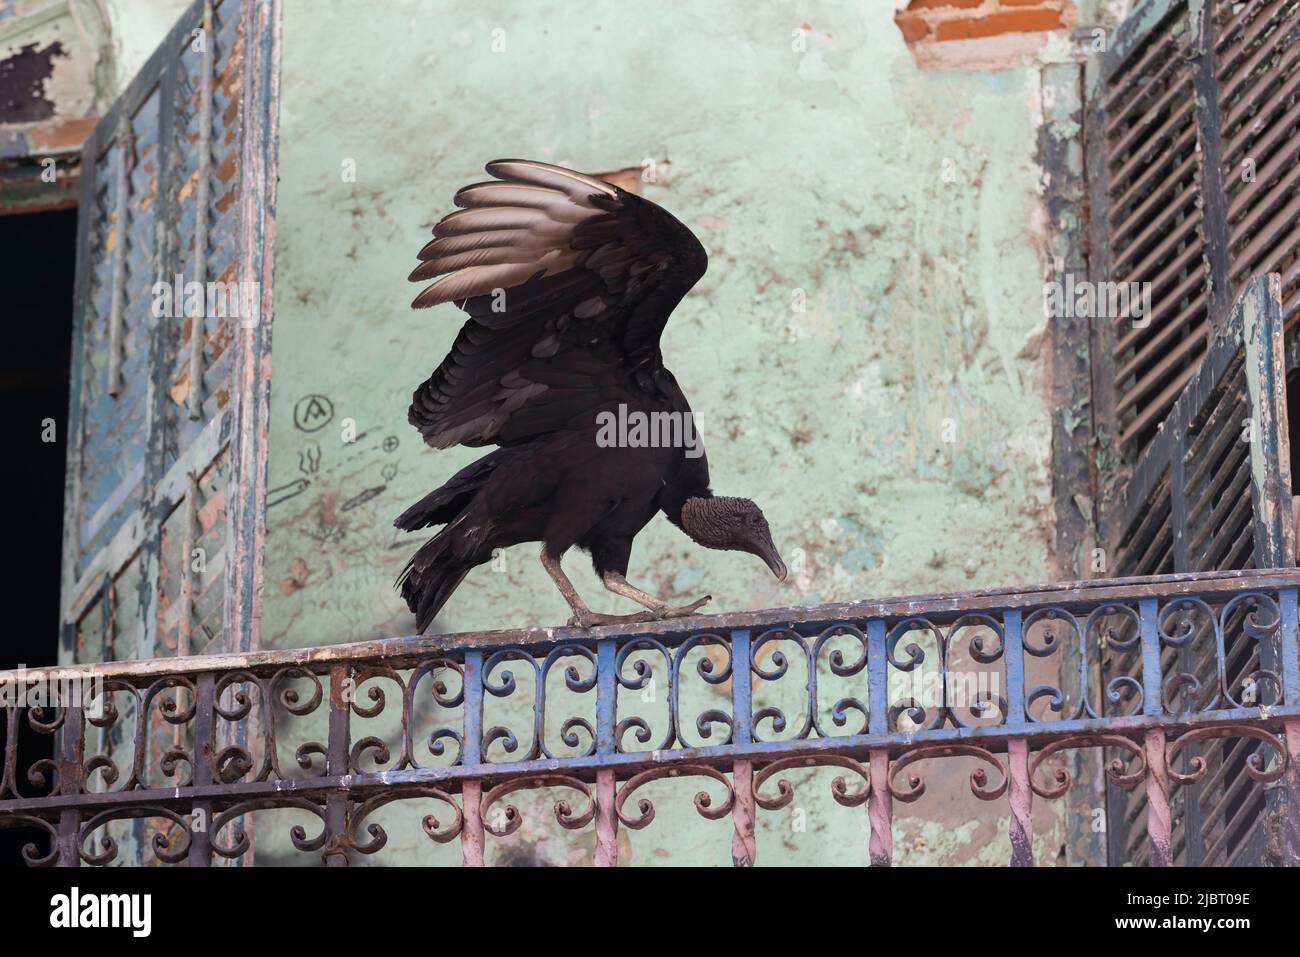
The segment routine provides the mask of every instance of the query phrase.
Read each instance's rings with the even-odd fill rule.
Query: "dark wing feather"
[[[497,180],[464,187],[454,197],[460,209],[441,219],[410,278],[414,281],[437,279],[414,300],[415,309],[452,301],[470,315],[443,363],[414,393],[408,416],[430,446],[509,444],[568,426],[607,402],[626,394],[629,372],[648,360],[659,363],[658,341],[671,310],[704,273],[708,257],[691,231],[657,205],[599,180],[559,167],[524,160],[499,160],[486,167]]]

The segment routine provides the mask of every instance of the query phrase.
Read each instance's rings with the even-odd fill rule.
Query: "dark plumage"
[[[465,187],[455,195],[458,210],[440,220],[410,279],[437,279],[415,299],[415,309],[452,301],[470,316],[442,364],[414,393],[408,417],[431,447],[500,445],[404,512],[394,524],[406,530],[445,526],[415,554],[398,581],[422,632],[471,568],[490,561],[496,550],[529,541],[542,542],[542,560],[581,625],[691,614],[709,598],[675,608],[625,582],[633,538],[660,510],[700,545],[758,554],[782,580],[786,573],[761,512],[752,501],[712,496],[703,448],[674,443],[608,443],[600,428],[612,418],[691,422],[690,407],[659,353],[659,337],[673,308],[705,272],[708,256],[692,232],[658,206],[603,181],[560,167],[520,160],[499,160],[486,167],[497,180]],[[607,589],[648,607],[649,613],[621,617],[596,614],[582,601],[560,567],[560,557],[574,545],[588,551]]]

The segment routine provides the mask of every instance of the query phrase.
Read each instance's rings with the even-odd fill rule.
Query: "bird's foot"
[[[656,619],[667,619],[691,616],[711,600],[711,595],[707,595],[687,605],[679,606],[665,606],[661,609],[656,610],[654,614]]]
[[[576,613],[568,620],[568,627],[592,628],[596,626],[650,621],[655,620],[657,616],[650,611],[624,615],[611,615],[588,610]]]
[[[595,626],[655,621],[692,616],[700,608],[711,600],[711,596],[707,595],[687,605],[679,606],[662,605],[652,610],[623,615],[610,615],[589,610],[577,611],[568,621],[569,627],[591,628]]]

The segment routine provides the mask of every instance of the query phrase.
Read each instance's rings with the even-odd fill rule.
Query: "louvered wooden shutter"
[[[1297,212],[1300,0],[1190,3],[1158,0],[1141,4],[1086,70],[1090,280],[1152,283],[1152,313],[1147,324],[1112,318],[1093,321],[1093,403],[1100,477],[1098,521],[1114,575],[1293,565],[1285,374],[1296,366],[1297,295]],[[1253,743],[1225,738],[1199,750],[1213,770],[1201,784],[1174,790],[1175,850],[1186,863],[1258,863],[1263,856],[1264,794],[1242,771]],[[1139,828],[1142,794],[1108,793],[1108,842],[1111,863],[1142,862],[1145,844]],[[1166,673],[1193,672],[1213,687],[1214,656],[1202,644],[1164,650]],[[1228,681],[1242,680],[1273,652],[1227,635]],[[1102,661],[1107,677],[1132,673],[1137,665],[1128,655],[1115,655]]]
[[[273,33],[268,3],[256,0],[200,0],[191,6],[84,144],[78,251],[62,599],[64,661],[142,658],[247,646],[254,595],[246,566],[258,555],[264,454],[269,261],[261,241],[273,165],[273,85],[268,83]],[[215,297],[199,317],[155,315],[155,282],[173,283],[179,274],[185,283],[224,283],[230,298]]]
[[[1289,339],[1296,338],[1300,321],[1300,0],[1253,3],[1217,3],[1213,38],[1217,115],[1226,204],[1227,258],[1232,289],[1239,290],[1254,276],[1275,271],[1280,277],[1283,322]]]
[[[1300,0],[1211,0],[1193,5],[1182,0],[1146,0],[1117,30],[1104,54],[1090,58],[1086,70],[1086,147],[1089,183],[1089,278],[1095,282],[1151,283],[1153,310],[1148,322],[1098,321],[1094,325],[1093,396],[1104,483],[1122,483],[1195,370],[1215,327],[1225,322],[1232,302],[1253,277],[1275,271],[1281,276],[1283,322],[1289,333],[1300,323]]]
[[[1170,563],[1176,572],[1294,565],[1295,545],[1290,518],[1290,477],[1280,279],[1275,274],[1253,280],[1245,290],[1154,439],[1144,450],[1114,506],[1129,536],[1120,541],[1120,574],[1148,575],[1153,567]],[[1188,864],[1260,863],[1263,851],[1265,795],[1245,772],[1245,763],[1257,743],[1246,739],[1219,739],[1186,749],[1186,762],[1199,755],[1211,768],[1204,781],[1177,789],[1173,796],[1175,854]],[[1181,692],[1166,682],[1166,709],[1191,712],[1209,707],[1220,689],[1212,631],[1207,629],[1188,645],[1163,647],[1162,668],[1166,680],[1177,673],[1194,674],[1198,685]],[[1277,649],[1241,633],[1238,622],[1230,622],[1224,637],[1227,687],[1237,690],[1262,668],[1278,673]],[[1113,789],[1108,797],[1112,862],[1140,861],[1147,850],[1139,832],[1125,823],[1140,820],[1144,796]],[[1105,661],[1106,678],[1137,673],[1138,663],[1131,652]],[[1259,681],[1258,693],[1266,704],[1276,689]]]
[[[1086,137],[1090,185],[1090,277],[1093,281],[1151,283],[1153,311],[1146,324],[1121,319],[1100,323],[1095,331],[1094,398],[1108,453],[1129,461],[1148,442],[1203,354],[1210,310],[1210,281],[1206,269],[1206,227],[1203,212],[1203,154],[1198,148],[1194,64],[1191,59],[1191,22],[1185,3],[1147,3],[1119,29],[1105,55],[1091,59],[1087,67],[1088,119]]]
[[[1290,515],[1290,472],[1280,280],[1277,274],[1254,279],[1244,290],[1214,342],[1150,444],[1140,454],[1128,482],[1118,490],[1111,507],[1124,534],[1119,541],[1116,561],[1120,575],[1137,575],[1294,565],[1294,545]]]

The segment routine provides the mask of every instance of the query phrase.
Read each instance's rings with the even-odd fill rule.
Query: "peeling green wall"
[[[112,26],[112,36],[114,79],[118,93],[124,90],[136,73],[190,5],[192,0],[104,0],[103,7],[107,10]]]
[[[564,2],[392,2],[365,6],[286,0],[279,193],[264,646],[284,648],[409,633],[413,622],[391,584],[421,537],[396,534],[392,517],[481,452],[426,450],[404,419],[411,391],[444,356],[462,320],[453,306],[414,314],[406,275],[457,186],[483,178],[483,162],[505,155],[553,161],[596,173],[657,161],[658,181],[644,192],[693,227],[710,254],[710,271],[667,327],[662,350],[701,419],[716,491],[758,500],[795,574],[781,587],[755,559],[697,548],[661,518],[638,538],[629,579],[674,601],[710,591],[716,611],[1033,582],[1049,577],[1051,521],[1047,338],[1041,303],[1038,69],[940,74],[918,72],[883,0],[793,4]],[[435,626],[444,632],[563,623],[569,613],[527,545],[508,552],[502,570],[478,569],[454,596]],[[922,804],[896,809],[907,860],[965,860],[1007,845],[1005,829],[969,794],[960,764],[934,774]],[[806,831],[795,830],[787,813],[760,814],[760,861],[865,862],[866,814],[828,801],[829,773],[818,772]],[[652,828],[623,836],[633,863],[728,862],[730,826],[698,819],[687,798],[661,802]],[[488,853],[562,861],[590,846],[590,835],[567,835],[519,800],[536,829],[490,845]],[[426,860],[458,860],[457,848],[431,848],[415,821],[390,826],[393,842]],[[567,562],[578,586],[602,610],[625,610],[603,594],[583,556]],[[934,818],[972,822],[964,832],[926,839]],[[803,53],[791,48],[799,24],[811,25]],[[1042,855],[1055,854],[1046,812]]]

